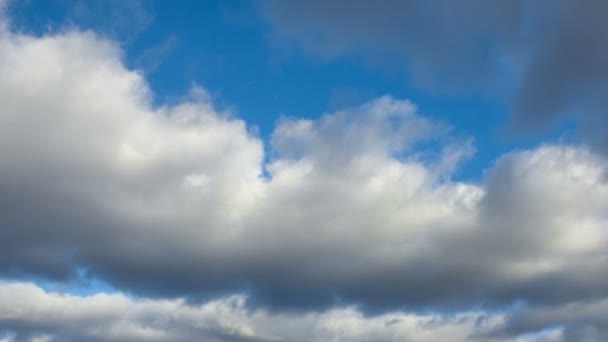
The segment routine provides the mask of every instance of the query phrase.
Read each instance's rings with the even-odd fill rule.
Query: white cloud
[[[164,300],[134,299],[121,294],[99,294],[87,297],[80,297],[67,294],[48,293],[29,283],[6,283],[0,285],[0,331],[4,328],[14,336],[7,341],[20,340],[33,341],[37,338],[50,341],[169,341],[346,341],[435,341],[439,340],[468,341],[468,335],[488,332],[500,326],[503,321],[502,315],[488,315],[472,311],[449,316],[396,313],[390,313],[373,317],[366,317],[353,307],[336,308],[322,313],[289,314],[247,309],[244,304],[245,298],[240,296],[227,297],[199,305],[188,304],[182,300]]]

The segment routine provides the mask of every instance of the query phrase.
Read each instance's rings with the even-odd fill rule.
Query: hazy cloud
[[[606,99],[608,94],[608,3],[602,0],[568,1],[488,1],[470,0],[454,2],[441,0],[427,1],[383,1],[379,3],[364,1],[309,1],[293,3],[278,1],[259,2],[262,13],[272,26],[271,37],[282,45],[292,45],[325,60],[355,56],[376,63],[387,63],[405,67],[417,85],[436,91],[471,90],[486,92],[509,101],[516,125],[525,130],[543,127],[567,116],[580,119],[582,134],[596,146],[605,149],[607,145],[605,130],[597,129],[607,125]]]
[[[374,316],[366,316],[355,307],[345,306],[314,313],[279,313],[261,309],[252,310],[246,306],[247,297],[238,295],[219,298],[200,304],[190,304],[182,299],[169,300],[132,298],[121,293],[108,294],[102,293],[84,297],[56,292],[48,292],[30,283],[0,283],[0,334],[4,334],[3,342],[24,341],[186,341],[248,342],[277,341],[413,341],[419,342],[448,340],[458,342],[473,341],[514,342],[532,341],[545,342],[563,342],[602,341],[608,337],[606,329],[608,304],[606,299],[589,302],[576,302],[553,306],[533,308],[524,307],[500,313],[486,313],[482,311],[465,311],[450,315],[391,312]]]
[[[604,298],[599,298],[589,301],[578,301],[555,305],[549,305],[522,309],[507,317],[501,325],[487,336],[513,336],[532,333],[541,329],[547,329],[547,327],[551,327],[560,333],[555,336],[555,341],[566,341],[570,342],[587,341],[603,341],[608,339],[608,299]]]
[[[137,67],[142,69],[146,73],[154,73],[162,64],[166,59],[176,48],[179,44],[179,38],[175,35],[170,35],[161,42],[145,50],[135,59],[134,63]]]

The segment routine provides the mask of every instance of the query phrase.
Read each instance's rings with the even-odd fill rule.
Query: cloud
[[[239,296],[226,297],[198,305],[187,304],[183,299],[167,300],[136,299],[120,294],[101,294],[85,297],[56,293],[48,293],[29,283],[7,283],[0,285],[0,332],[4,331],[9,337],[5,341],[65,341],[222,341],[227,342],[298,341],[336,341],[340,340],[357,341],[433,341],[449,339],[453,341],[468,341],[471,334],[486,333],[500,326],[504,320],[502,315],[488,315],[473,311],[445,317],[431,314],[421,315],[401,313],[390,313],[374,317],[366,317],[353,307],[337,308],[321,313],[283,314],[259,310],[251,311],[245,305],[246,298]]]
[[[411,102],[386,96],[310,120],[287,117],[278,122],[265,155],[264,142],[241,120],[214,107],[203,89],[194,88],[186,100],[173,106],[154,107],[143,75],[125,68],[118,46],[89,32],[71,31],[38,37],[4,31],[0,37],[0,274],[11,279],[32,276],[63,282],[77,276],[82,267],[117,288],[171,307],[178,302],[159,298],[182,298],[190,303],[236,293],[247,294],[247,309],[262,309],[277,315],[322,315],[337,307],[353,307],[361,314],[385,314],[400,309],[462,313],[474,308],[503,309],[520,300],[533,308],[607,297],[608,287],[602,276],[608,250],[605,232],[608,209],[607,161],[603,156],[581,146],[548,145],[509,153],[496,160],[480,183],[451,180],[451,172],[475,150],[470,139],[456,137],[447,125],[424,118]],[[55,327],[25,329],[56,335]],[[104,296],[84,300],[67,297],[60,300],[83,302],[103,300]],[[135,333],[157,334],[154,330],[134,328]],[[27,286],[42,301],[49,296]],[[130,303],[131,299],[111,295],[111,299]],[[28,298],[20,292],[3,298]],[[80,330],[66,333],[89,334]]]
[[[605,1],[593,0],[579,2],[563,1],[502,1],[489,3],[477,0],[458,1],[419,1],[413,0],[376,3],[365,1],[310,1],[293,4],[277,1],[260,2],[261,12],[271,25],[271,37],[277,44],[293,46],[325,60],[356,56],[370,62],[405,66],[416,85],[436,91],[473,90],[508,98],[515,125],[525,130],[545,127],[565,117],[580,119],[583,135],[596,146],[606,149],[606,132],[594,127],[606,127],[606,107],[608,44],[608,6]]]
[[[526,341],[604,341],[608,335],[605,329],[608,306],[607,300],[569,303],[555,306],[533,308],[523,307],[502,313],[488,313],[481,311],[466,311],[451,315],[392,312],[370,317],[350,305],[315,313],[279,313],[261,309],[252,310],[246,306],[247,296],[237,295],[219,298],[200,304],[190,304],[183,299],[137,299],[121,293],[109,294],[101,293],[84,297],[56,292],[48,292],[31,283],[23,282],[0,283],[0,333],[4,342],[23,341],[182,341],[243,341],[332,341],[336,340],[361,341],[436,341],[440,340],[465,341],[521,342]]]
[[[179,43],[179,38],[175,35],[170,35],[159,43],[145,50],[136,58],[134,63],[145,72],[148,74],[153,73],[160,67],[165,60],[177,47]]]
[[[280,1],[260,2],[262,15],[272,24],[271,37],[283,44],[291,42],[295,46],[324,59],[329,60],[353,54],[375,63],[409,63],[411,73],[420,85],[439,88],[454,80],[460,88],[463,81],[481,81],[492,77],[502,44],[517,38],[512,32],[519,24],[520,2],[502,2],[490,5],[482,1],[473,0],[457,3],[447,1],[436,1],[432,4],[421,1],[386,1],[381,4],[374,4],[364,1],[336,1],[332,2],[312,1],[288,6]],[[495,37],[503,38],[499,41],[489,40]],[[488,45],[481,46],[480,40]]]
[[[556,341],[602,341],[608,339],[608,322],[607,318],[608,302],[607,298],[598,298],[588,301],[577,301],[554,305],[549,305],[530,308],[525,308],[516,312],[503,321],[494,332],[490,332],[487,336],[512,336],[531,333],[548,327],[552,327],[560,333],[556,335]]]

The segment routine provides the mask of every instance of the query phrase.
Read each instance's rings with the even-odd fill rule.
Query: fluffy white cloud
[[[286,119],[278,123],[271,140],[269,161],[265,162],[264,143],[242,121],[213,107],[204,90],[195,88],[187,99],[175,106],[152,106],[148,87],[140,73],[124,68],[117,46],[89,32],[72,31],[37,37],[2,30],[0,42],[0,273],[6,276],[36,275],[61,280],[74,276],[80,266],[118,287],[143,295],[197,298],[228,292],[248,292],[252,307],[310,309],[344,302],[366,309],[423,308],[466,310],[477,305],[503,306],[520,299],[533,305],[560,304],[608,295],[608,287],[601,276],[607,265],[608,186],[606,180],[607,160],[582,147],[551,145],[510,153],[500,158],[480,183],[452,181],[451,172],[474,150],[470,141],[452,138],[446,126],[421,117],[411,102],[385,97],[312,120]],[[371,332],[381,321],[365,319]],[[136,328],[139,333],[165,333]],[[179,305],[160,301],[150,305]],[[351,310],[343,314],[362,318]],[[116,295],[118,303],[130,300]]]

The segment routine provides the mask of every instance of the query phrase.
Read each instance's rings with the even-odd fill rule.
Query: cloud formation
[[[571,302],[563,304],[542,306],[533,308],[526,308],[515,313],[502,322],[495,331],[488,334],[488,336],[493,336],[502,337],[528,333],[551,327],[557,332],[553,338],[557,341],[602,341],[608,339],[608,314],[608,300],[605,298],[599,298],[591,301]]]
[[[436,91],[448,91],[469,89],[507,96],[517,126],[525,130],[545,127],[565,117],[580,119],[583,136],[604,151],[608,145],[605,131],[596,127],[606,127],[606,102],[608,87],[608,33],[608,4],[603,0],[567,1],[505,1],[491,2],[475,0],[457,1],[384,1],[379,3],[364,1],[309,1],[293,4],[280,1],[259,2],[261,11],[272,27],[271,35],[274,40],[297,47],[324,60],[356,56],[375,63],[397,64],[405,67],[417,85]]]
[[[36,276],[62,282],[74,277],[83,267],[121,290],[156,298],[179,298],[190,301],[237,293],[247,293],[247,307],[268,310],[260,324],[271,325],[289,310],[305,319],[304,340],[328,340],[309,327],[331,322],[332,307],[358,308],[337,312],[341,319],[363,325],[361,339],[377,334],[376,325],[384,326],[386,317],[363,319],[362,313],[433,309],[470,316],[470,308],[503,309],[520,300],[533,310],[608,297],[608,286],[602,276],[607,264],[608,188],[605,157],[581,146],[546,145],[501,156],[478,184],[450,179],[461,161],[475,152],[471,140],[454,136],[447,125],[427,119],[410,102],[385,96],[360,106],[325,114],[313,121],[287,117],[277,123],[266,156],[264,142],[243,121],[215,107],[203,89],[194,88],[188,98],[173,106],[154,107],[143,75],[125,68],[118,46],[89,32],[71,31],[38,37],[2,30],[0,34],[0,275],[13,278]],[[27,310],[54,310],[73,301],[75,306],[98,314],[105,299],[120,307],[133,307],[133,327],[119,327],[116,339],[145,335],[150,338],[183,338],[176,332],[137,310],[150,307],[157,317],[185,302],[175,299],[133,300],[120,295],[80,298],[50,295],[24,284],[0,287],[0,305],[11,308],[12,298],[36,297]],[[2,323],[13,333],[30,335],[31,331],[60,339],[103,339],[86,323],[61,332],[51,313],[38,323],[25,309],[25,314],[10,311]],[[534,326],[534,330],[580,320],[602,334],[601,325],[574,310],[571,319],[560,315]],[[462,339],[479,327],[440,318],[438,322],[461,332]],[[411,333],[396,326],[387,332],[387,341]],[[113,307],[106,322],[111,333],[117,324]],[[261,337],[274,336],[281,323],[262,331]],[[340,325],[330,327],[329,338],[340,339]],[[250,315],[240,303],[231,314]],[[197,325],[186,318],[188,327],[178,332],[187,334]],[[516,321],[501,331],[522,331]],[[192,309],[231,305],[221,302]],[[231,340],[225,334],[213,338]]]
[[[202,304],[192,304],[182,299],[136,299],[120,293],[109,294],[103,293],[83,297],[57,292],[48,292],[28,282],[0,283],[0,329],[2,342],[27,341],[195,341],[201,340],[222,342],[287,341],[301,342],[308,341],[439,341],[448,340],[457,342],[472,341],[516,342],[531,341],[555,342],[566,341],[602,341],[608,336],[605,329],[608,306],[607,299],[590,302],[575,302],[562,305],[534,308],[520,308],[501,313],[486,313],[482,311],[465,311],[451,315],[393,312],[369,317],[350,305],[321,312],[291,313],[273,312],[261,309],[253,310],[246,306],[247,296],[237,295],[219,298]]]
[[[183,300],[162,300],[134,299],[122,294],[98,294],[87,297],[80,297],[67,294],[48,293],[30,283],[10,283],[0,285],[0,330],[5,329],[9,336],[1,341],[199,341],[237,342],[288,341],[300,342],[309,341],[433,341],[449,339],[455,341],[466,341],[469,335],[489,332],[498,327],[504,321],[501,315],[487,316],[479,312],[466,312],[451,316],[391,313],[369,318],[350,306],[319,313],[304,313],[300,314],[274,313],[262,310],[249,310],[245,305],[246,298],[238,295],[215,300],[199,305],[188,304]]]

